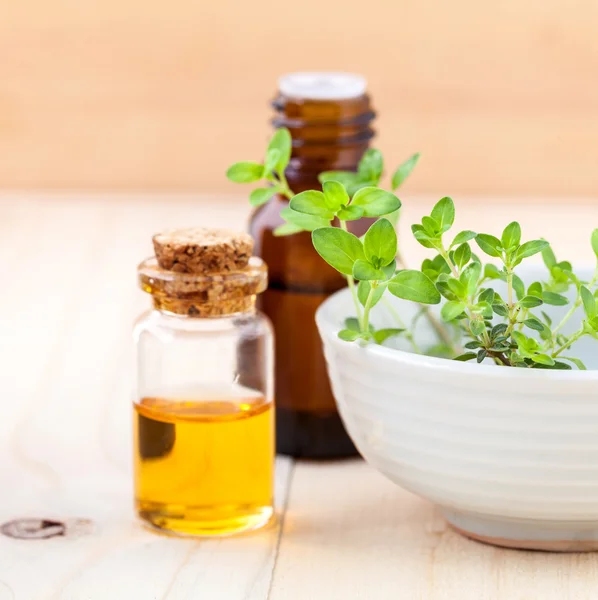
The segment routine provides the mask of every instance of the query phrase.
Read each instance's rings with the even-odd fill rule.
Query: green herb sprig
[[[500,366],[549,369],[586,369],[582,361],[567,354],[575,342],[586,335],[598,339],[598,228],[591,235],[591,245],[597,260],[594,276],[587,282],[577,276],[569,262],[557,260],[548,242],[542,239],[523,241],[520,223],[514,221],[505,227],[500,238],[490,234],[464,230],[447,240],[455,219],[455,207],[451,198],[445,196],[411,230],[417,241],[436,255],[423,261],[420,270],[408,269],[399,249],[396,228],[401,202],[394,193],[416,165],[419,155],[414,155],[393,173],[390,192],[380,187],[384,161],[380,152],[372,149],[365,154],[356,172],[326,172],[321,174],[322,191],[312,190],[293,195],[283,174],[290,157],[290,134],[280,129],[270,142],[264,163],[235,163],[227,173],[229,179],[239,182],[266,180],[271,186],[253,191],[249,199],[254,206],[264,203],[278,192],[291,201],[280,213],[286,223],[275,232],[280,236],[302,231],[311,231],[314,248],[326,262],[346,277],[354,301],[355,315],[347,318],[338,336],[345,341],[382,344],[392,336],[403,334],[409,339],[414,351],[419,352],[412,330],[420,316],[426,316],[439,336],[440,343],[426,352],[463,361],[492,361]],[[421,309],[409,328],[397,314],[398,327],[375,330],[371,323],[371,311],[387,294],[421,304]],[[540,252],[547,270],[546,278],[526,285],[515,271],[524,261]],[[347,223],[364,218],[377,218],[361,239],[349,232]],[[553,323],[541,307],[545,304],[570,308],[559,323]],[[564,335],[563,328],[581,307],[585,313],[582,322],[572,334]],[[496,261],[484,264],[472,248],[474,241],[481,252]],[[441,303],[441,324],[427,306]],[[504,282],[504,298],[495,288],[496,282]],[[573,290],[573,301],[567,296]]]
[[[275,132],[268,145],[263,163],[251,161],[237,162],[230,166],[226,173],[227,178],[236,183],[252,183],[264,180],[267,186],[254,189],[249,196],[250,204],[255,207],[262,205],[269,201],[274,195],[279,194],[289,199],[294,195],[290,189],[284,172],[290,161],[292,146],[291,134],[287,128],[281,128]]]

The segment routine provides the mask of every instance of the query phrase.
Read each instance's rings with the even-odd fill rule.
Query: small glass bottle
[[[267,287],[267,268],[260,258],[243,256],[244,266],[231,268],[225,261],[207,262],[213,269],[208,273],[188,273],[188,266],[175,258],[163,269],[159,258],[150,258],[137,267],[141,288],[152,296],[153,309],[141,316],[136,325],[134,334],[137,352],[137,395],[134,405],[134,454],[136,511],[142,520],[160,530],[183,535],[218,536],[255,529],[267,524],[273,515],[274,409],[273,402],[273,342],[269,320],[255,309],[256,296]],[[195,248],[201,252],[203,238],[195,236]],[[179,232],[170,232],[170,239],[180,239]]]
[[[315,323],[315,313],[320,304],[332,293],[346,286],[346,280],[320,258],[313,248],[309,232],[279,238],[272,233],[283,222],[279,213],[289,202],[281,196],[274,196],[269,202],[256,210],[251,219],[250,231],[256,241],[256,253],[268,263],[270,272],[270,286],[261,299],[260,307],[272,321],[276,335],[276,404],[277,452],[297,457],[326,459],[353,456],[357,453],[339,417],[329,383],[321,342]],[[356,75],[337,73],[294,73],[282,77],[279,82],[279,93],[273,104],[276,114],[273,122],[274,128],[287,127],[292,135],[292,157],[285,173],[291,189],[296,193],[309,189],[320,189],[318,176],[322,171],[341,170],[355,171],[374,134],[371,125],[374,116],[364,79]],[[367,225],[361,222],[356,226],[364,230],[352,229],[354,233],[363,234]]]

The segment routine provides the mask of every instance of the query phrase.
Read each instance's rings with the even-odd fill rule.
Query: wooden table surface
[[[131,490],[131,392],[133,385],[131,324],[148,305],[148,298],[136,288],[135,266],[151,250],[150,235],[165,226],[205,224],[242,227],[249,211],[238,198],[26,195],[0,196],[0,376],[2,399],[0,418],[0,523],[22,516],[74,522],[73,535],[42,540],[16,540],[0,534],[0,600],[387,600],[597,599],[598,595],[598,554],[563,555],[501,550],[464,539],[450,530],[431,504],[397,487],[360,460],[318,463],[278,459],[276,481],[279,522],[268,530],[234,539],[199,541],[168,538],[148,532],[133,519]],[[582,262],[592,260],[588,239],[593,226],[598,226],[598,201],[566,201],[548,206],[537,198],[532,201],[457,201],[458,225],[496,234],[515,215],[522,221],[525,237],[556,237],[556,254]],[[431,207],[431,198],[411,199],[404,210],[408,224]],[[414,263],[426,252],[406,236],[404,250]],[[76,518],[92,521],[76,525]]]

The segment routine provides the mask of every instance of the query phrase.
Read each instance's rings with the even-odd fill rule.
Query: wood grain
[[[341,464],[301,464],[296,467],[291,488],[285,525],[270,600],[320,599],[383,600],[501,600],[560,599],[593,600],[598,579],[598,559],[595,554],[553,554],[503,550],[468,540],[452,531],[431,505],[394,485],[364,463],[354,461]]]
[[[168,223],[191,221],[215,225],[224,219],[239,227],[244,211],[234,212],[222,205],[206,213],[202,205],[114,200],[40,200],[5,198],[0,203],[0,249],[2,277],[11,291],[0,296],[0,354],[3,406],[0,428],[0,486],[2,492],[0,523],[20,516],[59,519],[90,518],[96,527],[92,535],[23,542],[0,536],[0,600],[135,600],[192,598],[200,593],[214,599],[224,590],[230,600],[264,599],[268,593],[280,531],[279,524],[259,534],[226,541],[200,542],[161,537],[144,530],[133,520],[130,430],[132,378],[130,326],[137,315],[147,307],[147,299],[135,286],[135,264],[149,252],[152,234]],[[291,463],[282,457],[277,464],[277,501],[283,509]]]
[[[361,461],[316,464],[277,460],[277,502],[282,519],[271,529],[255,535],[219,541],[180,540],[151,534],[134,521],[131,505],[130,404],[133,381],[130,332],[133,319],[147,307],[147,297],[135,288],[135,264],[151,251],[151,235],[162,228],[197,225],[243,227],[249,210],[238,198],[209,196],[4,195],[0,197],[0,377],[3,399],[0,427],[0,523],[19,517],[93,520],[95,530],[87,536],[22,542],[0,535],[0,600],[187,600],[194,598],[233,600],[381,600],[403,598],[410,600],[592,600],[598,583],[598,555],[555,555],[499,550],[469,541],[450,531],[431,505],[393,485]],[[571,203],[543,208],[541,220],[537,216],[541,198],[517,206],[525,236],[558,237],[557,255],[582,263],[592,260],[588,234],[598,222],[598,203]],[[458,227],[499,231],[493,223],[505,223],[510,215],[509,202],[497,199],[482,204],[464,200],[458,207]],[[421,196],[404,205],[403,230],[431,206],[434,198]],[[405,235],[405,254],[416,265],[427,252]]]
[[[508,0],[490,5],[473,0],[371,1],[366,8],[339,0],[308,0],[282,8],[271,0],[239,1],[181,0],[174,5],[127,0],[94,3],[62,0],[58,3],[25,0],[4,3],[0,23],[0,188],[40,188],[234,191],[222,176],[230,161],[260,157],[268,134],[269,104],[281,72],[310,69],[338,69],[365,73],[380,116],[378,144],[393,166],[417,149],[424,154],[416,177],[408,184],[411,191],[447,194],[543,194],[549,196],[592,195],[598,191],[594,152],[598,144],[598,44],[595,33],[598,22],[598,5],[591,0]]]

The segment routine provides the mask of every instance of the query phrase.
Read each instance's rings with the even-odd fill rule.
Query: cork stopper
[[[253,249],[253,240],[248,234],[221,229],[193,228],[167,231],[154,236],[153,240],[156,256],[143,261],[138,268],[139,283],[142,289],[153,296],[154,305],[157,309],[193,317],[215,317],[245,312],[255,306],[255,296],[267,288],[267,267],[260,258],[251,256]]]
[[[253,240],[248,234],[224,229],[212,229],[201,227],[183,229],[173,229],[158,234],[153,237],[153,244],[158,264],[163,269],[183,273],[205,274],[237,271],[246,267],[253,251]]]

